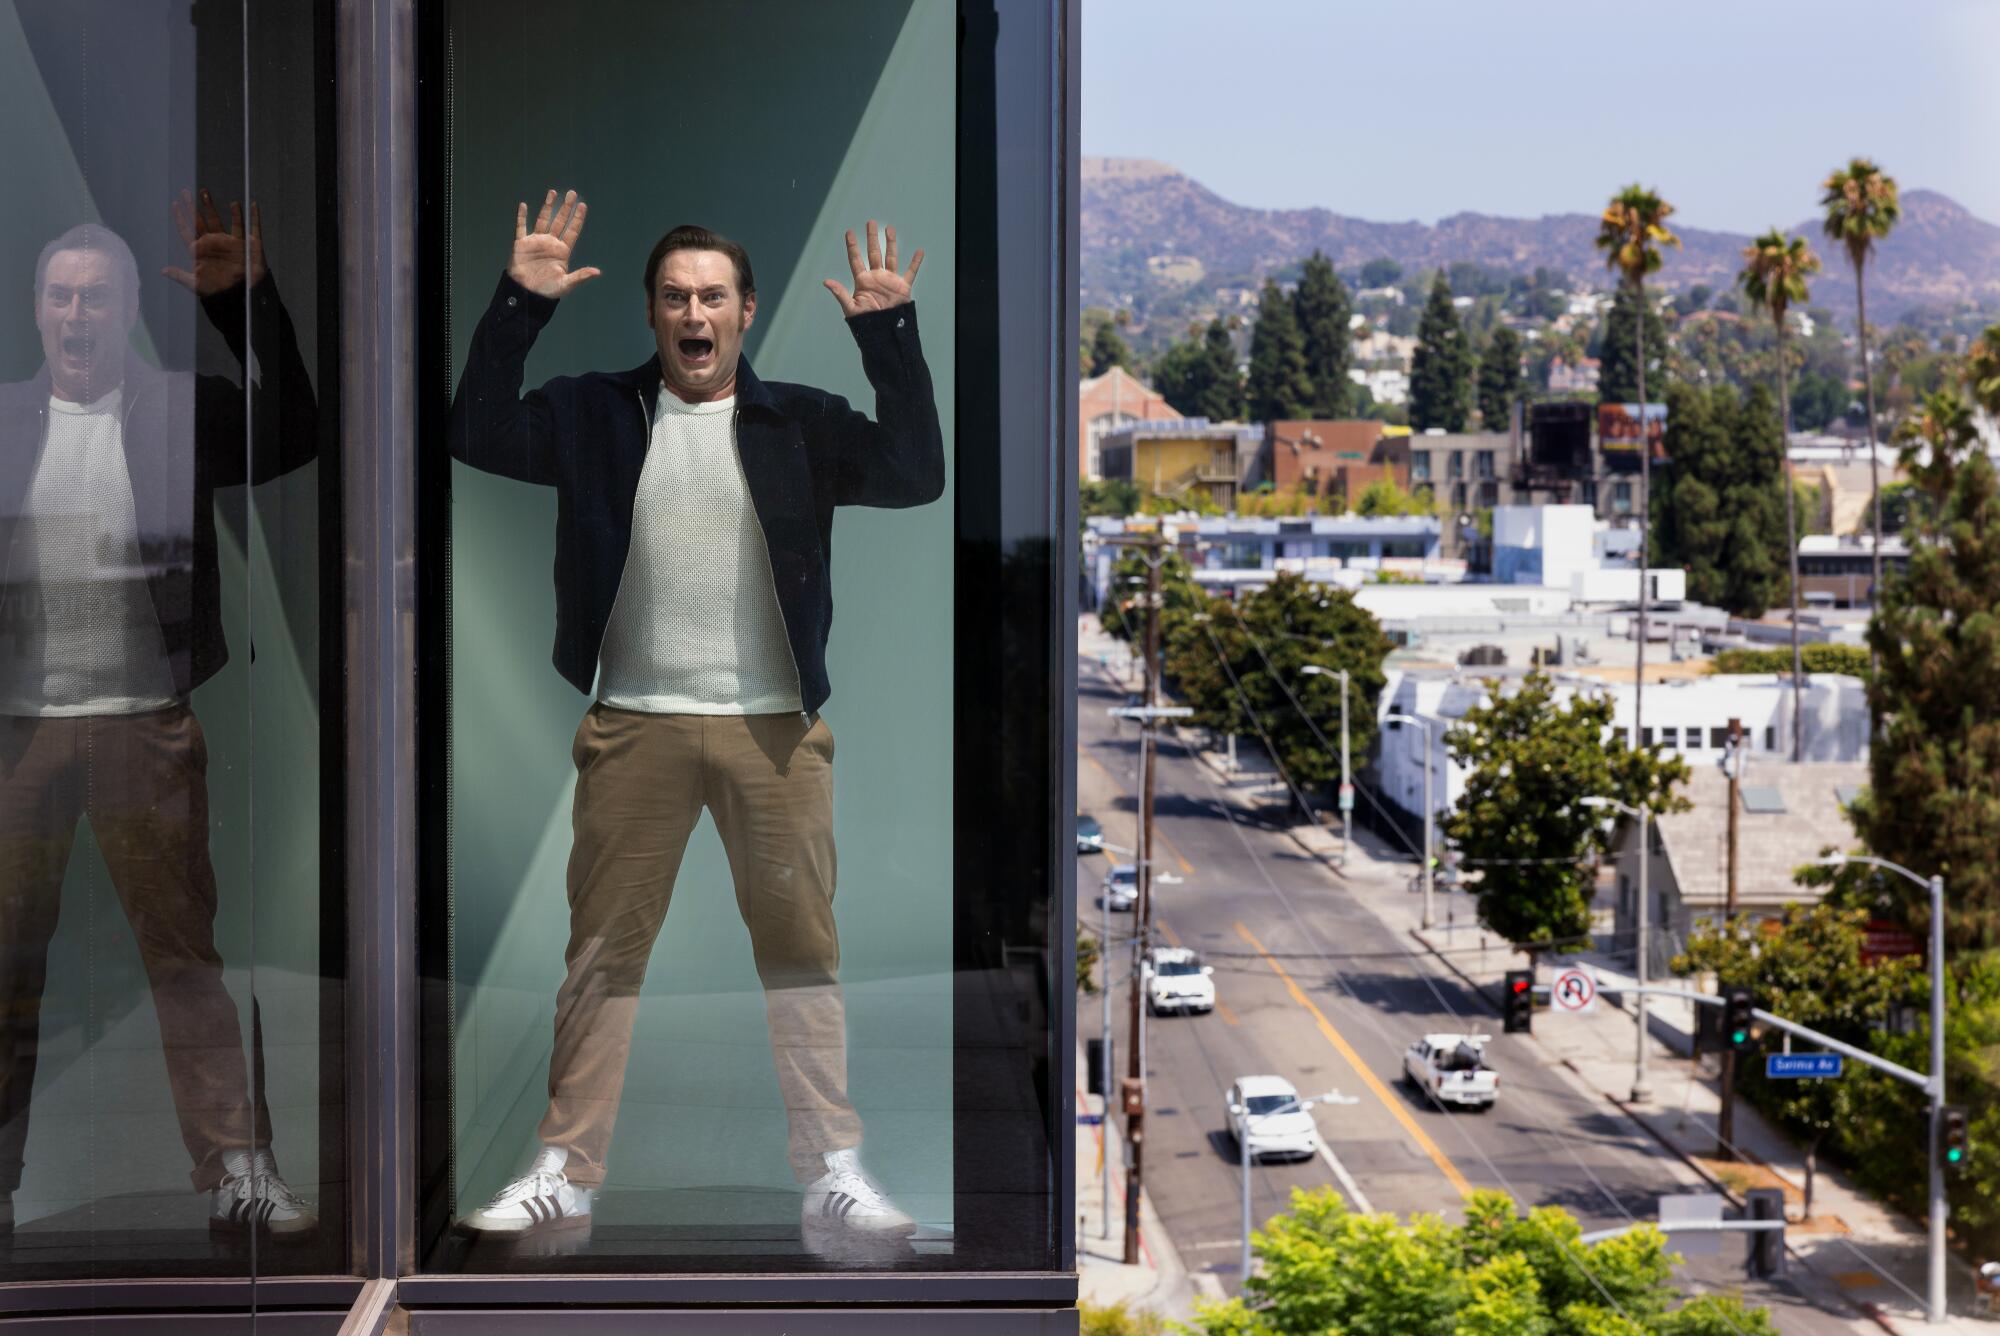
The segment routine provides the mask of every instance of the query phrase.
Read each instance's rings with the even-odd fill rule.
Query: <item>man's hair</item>
[[[55,254],[70,251],[95,252],[110,255],[123,285],[123,309],[128,312],[136,309],[139,296],[139,285],[136,261],[127,243],[114,232],[100,223],[84,223],[71,228],[43,248],[37,262],[34,291],[37,302],[41,299],[48,266]]]
[[[677,251],[692,250],[720,252],[732,262],[740,297],[747,298],[755,294],[755,284],[750,260],[746,250],[739,244],[704,227],[693,225],[679,225],[667,232],[656,244],[649,255],[644,272],[644,288],[649,306],[653,300],[659,268],[668,255]]]

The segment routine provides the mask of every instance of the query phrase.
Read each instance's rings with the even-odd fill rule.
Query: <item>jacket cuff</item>
[[[550,318],[558,305],[559,299],[541,296],[526,289],[503,270],[499,283],[489,308],[489,318],[504,320],[518,314],[530,318],[538,327]]]
[[[862,343],[879,342],[895,339],[915,339],[918,333],[917,310],[915,302],[911,301],[881,310],[867,311],[848,318],[846,322],[855,340]]]

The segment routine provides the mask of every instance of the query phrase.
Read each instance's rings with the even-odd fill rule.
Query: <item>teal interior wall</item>
[[[511,0],[463,8],[452,30],[451,318],[454,368],[505,264],[516,202],[573,187],[591,204],[577,259],[606,273],[564,300],[528,362],[528,384],[583,370],[631,368],[652,353],[641,288],[645,253],[670,225],[698,221],[745,243],[756,267],[761,305],[746,348],[761,377],[817,384],[873,406],[857,354],[822,278],[849,280],[841,232],[873,216],[896,223],[904,248],[928,251],[915,291],[950,454],[953,393],[955,11],[949,0],[781,0],[705,5],[604,0],[568,7],[553,31],[542,8]],[[840,923],[850,1031],[851,1096],[866,1121],[869,1163],[908,1210],[930,1225],[950,1224],[953,500],[910,511],[842,510],[835,521],[829,722],[835,734]],[[450,871],[452,933],[457,1208],[473,1207],[525,1164],[543,1107],[553,1006],[568,931],[563,872],[570,845],[571,737],[588,702],[552,670],[554,494],[453,466]],[[671,1193],[711,1187],[789,1189],[785,1134],[751,957],[714,829],[705,818],[690,847],[646,983],[604,1208],[608,1220],[625,1192],[636,1217],[676,1210]]]

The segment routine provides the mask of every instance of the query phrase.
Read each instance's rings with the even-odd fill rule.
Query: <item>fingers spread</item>
[[[230,225],[229,230],[232,237],[240,238],[244,235],[242,207],[240,201],[232,201],[229,207],[230,217]]]
[[[552,234],[561,239],[567,228],[570,219],[574,214],[577,202],[576,192],[572,190],[565,193],[561,206],[556,212],[550,228]]]
[[[587,204],[579,200],[570,218],[568,225],[561,235],[566,244],[573,246],[580,235],[587,211]]]
[[[556,192],[552,189],[547,192],[544,202],[536,217],[533,230],[537,233],[548,232],[550,219],[554,211],[556,203]]]
[[[896,233],[893,226],[885,226],[884,232],[885,238],[884,267],[892,271],[898,270],[898,253]]]
[[[566,292],[593,278],[600,276],[602,271],[595,267],[587,267],[581,269],[570,271],[565,278],[564,291]]]
[[[883,268],[883,261],[878,234],[878,226],[875,220],[871,219],[866,222],[867,248],[867,255],[870,268]]]
[[[845,315],[854,315],[857,309],[854,300],[846,287],[835,280],[830,279],[824,281],[824,286],[832,293]]]
[[[254,199],[250,207],[250,235],[252,240],[261,242],[261,207]]]
[[[904,276],[905,284],[913,285],[924,257],[924,251],[920,248],[915,252],[910,265]]]
[[[516,241],[524,239],[527,233],[527,206],[525,202],[520,202],[517,207],[516,234]]]
[[[185,245],[192,248],[197,235],[194,224],[194,207],[190,193],[184,189],[181,197],[171,202],[171,212],[177,230]]]
[[[200,192],[200,212],[201,230],[206,231],[222,231],[222,218],[209,189],[203,188]]]
[[[849,263],[853,276],[857,282],[866,271],[867,266],[854,231],[849,228],[845,235]]]
[[[162,274],[185,288],[192,290],[195,285],[194,275],[188,271],[169,266],[162,269]]]

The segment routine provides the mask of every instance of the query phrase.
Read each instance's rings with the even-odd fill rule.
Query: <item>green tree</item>
[[[1194,711],[1191,722],[1198,727],[1267,739],[1285,773],[1306,792],[1338,776],[1339,684],[1335,676],[1303,674],[1305,665],[1349,673],[1350,754],[1368,756],[1375,737],[1376,703],[1386,680],[1381,666],[1392,648],[1375,617],[1356,603],[1352,592],[1309,583],[1295,573],[1284,572],[1263,589],[1240,600],[1205,600],[1206,619],[1182,618],[1170,620],[1165,669],[1177,696]]]
[[[1095,995],[1100,989],[1094,978],[1094,970],[1101,956],[1101,949],[1096,935],[1079,926],[1076,932],[1075,979],[1077,989],[1087,995]]]
[[[1456,434],[1466,428],[1473,355],[1452,301],[1452,292],[1442,272],[1435,279],[1417,329],[1418,343],[1413,356],[1409,402],[1410,425],[1419,432],[1435,426]]]
[[[1972,402],[1948,388],[1929,396],[1922,414],[1907,425],[1904,467],[1924,497],[1911,522],[1908,571],[1884,587],[1866,634],[1878,664],[1868,692],[1878,731],[1870,750],[1870,787],[1852,810],[1856,829],[1871,852],[1925,874],[1942,874],[1949,891],[1947,931],[1955,947],[1993,948],[2000,941],[2000,809],[2000,623],[2000,489],[1993,462],[1978,439]],[[1909,921],[1925,922],[1927,910],[1909,904]]]
[[[1262,422],[1299,419],[1309,416],[1316,389],[1307,370],[1304,338],[1292,302],[1272,280],[1266,279],[1261,295],[1259,311],[1251,336],[1247,393],[1249,418]]]
[[[1771,314],[1777,339],[1776,371],[1778,383],[1777,402],[1783,406],[1786,436],[1790,431],[1790,397],[1788,389],[1787,314],[1790,306],[1808,301],[1807,278],[1820,270],[1820,261],[1802,238],[1787,238],[1775,227],[1753,241],[1743,252],[1745,265],[1737,280],[1747,298]],[[1803,675],[1799,615],[1800,585],[1798,559],[1798,534],[1794,490],[1788,486],[1784,491],[1789,578],[1790,634],[1793,662],[1792,761],[1802,761]],[[1784,465],[1788,479],[1791,473],[1788,457]]]
[[[1306,370],[1313,387],[1309,417],[1321,420],[1346,418],[1351,415],[1354,385],[1349,376],[1352,359],[1352,340],[1349,326],[1352,313],[1352,299],[1329,259],[1316,249],[1304,262],[1301,277],[1293,296],[1294,310],[1303,339]]]
[[[1473,885],[1482,924],[1517,946],[1579,938],[1589,931],[1594,859],[1608,852],[1609,842],[1598,812],[1581,804],[1584,796],[1606,796],[1635,807],[1644,802],[1655,813],[1684,810],[1687,804],[1673,790],[1689,773],[1681,757],[1628,747],[1621,730],[1612,730],[1612,703],[1598,696],[1576,695],[1558,709],[1552,679],[1537,671],[1510,693],[1489,682],[1490,697],[1445,734],[1445,743],[1454,759],[1471,770],[1462,796],[1445,823],[1446,834],[1478,879]]]
[[[1721,606],[1740,616],[1758,618],[1783,593],[1787,563],[1776,542],[1785,500],[1784,445],[1772,395],[1759,384],[1746,401],[1730,386],[1697,387],[1675,382],[1666,388],[1669,415],[1665,451],[1674,464],[1654,501],[1653,554],[1661,563],[1685,568],[1690,599]]]
[[[1090,375],[1094,377],[1108,373],[1114,366],[1130,366],[1131,355],[1129,347],[1119,333],[1115,321],[1108,320],[1098,325],[1090,343]]]
[[[1638,312],[1644,299],[1642,292],[1628,283],[1618,286],[1596,342],[1600,363],[1597,397],[1601,403],[1639,403],[1641,377],[1637,358],[1643,346],[1647,360],[1644,377],[1655,402],[1660,401],[1666,380],[1666,361],[1669,349],[1664,319],[1647,303],[1643,337],[1639,332]]]
[[[1385,257],[1378,257],[1363,264],[1359,274],[1361,285],[1366,288],[1382,288],[1394,283],[1403,276],[1403,267],[1395,260]]]
[[[1079,483],[1079,503],[1081,517],[1104,516],[1127,517],[1137,512],[1141,500],[1137,484],[1128,479],[1114,479],[1096,480],[1085,479]]]
[[[1136,653],[1142,650],[1145,625],[1144,595],[1147,581],[1146,548],[1131,546],[1114,562],[1107,597],[1097,613],[1104,632],[1133,645]],[[1161,570],[1162,614],[1162,645],[1173,620],[1205,609],[1207,599],[1193,580],[1190,566],[1179,551],[1166,547]]]
[[[1239,418],[1243,410],[1243,394],[1234,345],[1227,325],[1219,315],[1211,320],[1200,338],[1171,344],[1154,365],[1154,389],[1184,413],[1220,422]]]
[[[1843,674],[1865,679],[1870,671],[1868,651],[1862,646],[1831,643],[1816,643],[1803,647],[1803,658],[1806,671],[1814,673]],[[1765,649],[1745,648],[1722,649],[1709,664],[1713,674],[1764,674],[1788,672],[1791,667],[1790,650],[1777,648]]]
[[[1868,436],[1872,447],[1878,439],[1874,380],[1870,360],[1864,278],[1865,264],[1877,245],[1893,228],[1901,216],[1898,184],[1869,159],[1856,156],[1846,167],[1833,171],[1822,184],[1823,230],[1828,239],[1844,248],[1854,273],[1857,299],[1857,332],[1865,394]],[[1870,448],[1874,587],[1878,599],[1882,588],[1881,548],[1882,524],[1878,451]]]
[[[1396,1336],[1723,1336],[1777,1336],[1766,1312],[1712,1294],[1683,1303],[1664,1236],[1650,1224],[1595,1244],[1584,1242],[1577,1219],[1557,1206],[1522,1213],[1505,1193],[1479,1189],[1465,1199],[1463,1225],[1426,1212],[1400,1222],[1392,1214],[1355,1214],[1331,1188],[1292,1191],[1289,1212],[1274,1217],[1251,1237],[1262,1269],[1247,1280],[1242,1298],[1198,1305],[1192,1329],[1206,1336],[1326,1336],[1327,1332]]]
[[[1413,491],[1405,490],[1392,479],[1376,479],[1364,487],[1352,507],[1356,514],[1366,517],[1432,516],[1438,513],[1434,496],[1429,486],[1419,487]]]
[[[1479,360],[1477,396],[1482,428],[1490,432],[1504,429],[1510,421],[1513,403],[1522,398],[1525,392],[1522,370],[1522,344],[1518,335],[1510,328],[1503,326],[1494,331]]]
[[[1749,988],[1763,1009],[1818,1030],[1853,1046],[1871,1048],[1875,1031],[1885,1029],[1895,1003],[1917,1003],[1926,989],[1916,956],[1863,961],[1869,910],[1823,904],[1787,906],[1778,928],[1747,916],[1694,929],[1672,967],[1677,974],[1714,972],[1720,986]],[[1768,1080],[1760,1062],[1738,1062],[1741,1091],[1804,1140],[1806,1148],[1805,1215],[1811,1216],[1818,1157],[1827,1138],[1845,1122],[1858,1117],[1876,1092],[1869,1088],[1880,1077],[1861,1067],[1837,1081]],[[1777,1035],[1764,1035],[1759,1043],[1770,1051],[1778,1049]]]

